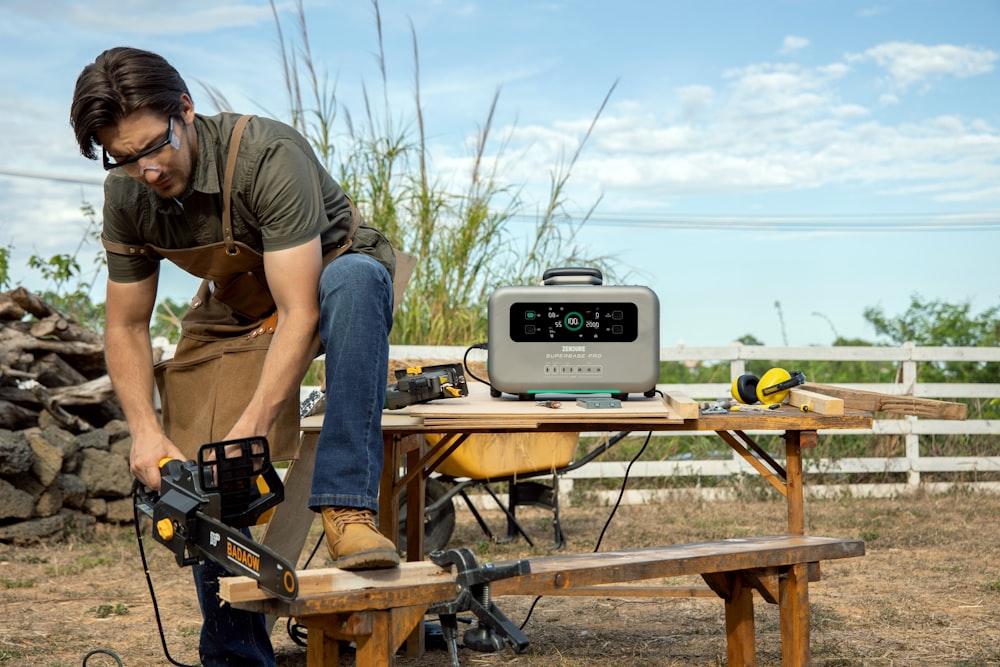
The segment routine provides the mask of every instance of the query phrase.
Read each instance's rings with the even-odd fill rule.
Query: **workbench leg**
[[[339,657],[339,643],[338,639],[325,631],[324,627],[325,623],[311,623],[308,618],[300,620],[307,627],[307,646],[306,663],[307,667],[338,667],[340,662]]]
[[[738,572],[729,576],[729,595],[725,600],[725,610],[727,645],[727,666],[732,667],[755,667],[755,630],[752,589]]]
[[[785,435],[786,451],[786,496],[788,516],[788,534],[804,535],[804,507],[803,470],[801,452],[803,433],[799,431],[787,431]],[[814,438],[816,432],[811,432]]]
[[[383,433],[383,448],[384,460],[380,480],[378,520],[379,518],[379,530],[395,544],[398,544],[398,502],[392,491],[399,478],[399,462],[397,440],[395,436]]]
[[[779,605],[782,651],[782,667],[807,667],[810,663],[810,617],[808,587],[809,564],[798,564],[790,567],[780,579],[779,586]]]
[[[381,532],[398,545],[399,515],[399,502],[397,494],[393,492],[400,480],[399,470],[405,450],[408,469],[419,464],[421,451],[411,443],[406,447],[397,436],[383,434],[384,462],[380,484],[379,507],[379,527]],[[422,476],[417,476],[410,488],[406,488],[408,509],[407,526],[407,560],[422,560],[424,524],[423,520],[424,504],[423,499],[424,485]],[[422,623],[409,633],[405,647],[407,657],[421,657],[424,652],[424,631]]]
[[[390,646],[392,633],[391,622],[391,611],[386,610],[368,612],[370,619],[370,633],[355,638],[356,650],[356,666],[361,667],[393,667],[395,663],[395,647]]]

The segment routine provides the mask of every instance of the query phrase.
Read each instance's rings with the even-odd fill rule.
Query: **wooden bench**
[[[820,561],[862,556],[865,551],[862,540],[787,534],[598,553],[547,557],[530,560],[530,573],[491,583],[493,598],[506,595],[675,596],[678,589],[614,586],[627,582],[700,574],[713,593],[725,601],[728,666],[755,666],[753,590],[769,603],[779,605],[783,666],[805,667],[810,662],[808,582],[818,580]],[[403,563],[398,569],[359,572],[325,569],[299,571],[300,596],[292,602],[281,602],[257,588],[255,581],[241,576],[221,579],[220,596],[235,607],[298,619],[308,630],[307,667],[329,667],[339,664],[339,641],[355,641],[358,666],[387,667],[394,664],[396,651],[421,622],[431,605],[456,598],[456,574],[425,561]]]

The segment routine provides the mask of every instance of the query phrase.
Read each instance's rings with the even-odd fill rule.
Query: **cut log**
[[[44,301],[37,295],[23,287],[17,287],[9,293],[11,299],[29,313],[39,319],[43,319],[53,314],[57,314],[57,311]]]
[[[58,387],[47,390],[58,405],[71,406],[92,405],[115,399],[114,390],[108,374],[74,386]]]
[[[18,430],[30,427],[36,425],[38,421],[38,412],[23,407],[9,401],[0,399],[0,428],[11,430]]]
[[[0,331],[0,360],[12,366],[11,358],[25,353],[50,352],[57,353],[72,364],[78,370],[86,375],[105,368],[103,342],[97,341],[39,339],[15,327],[2,327]]]
[[[56,353],[49,353],[36,360],[29,368],[29,372],[34,374],[36,380],[46,387],[65,387],[85,383],[88,379]]]
[[[7,292],[0,292],[0,320],[11,321],[21,320],[25,316],[25,311]]]
[[[32,390],[46,409],[60,425],[73,432],[78,433],[91,430],[93,426],[81,418],[71,414],[61,407],[41,384],[35,384],[32,388]]]

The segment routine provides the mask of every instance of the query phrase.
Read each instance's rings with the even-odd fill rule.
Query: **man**
[[[393,544],[378,532],[374,523],[382,463],[381,415],[388,367],[388,334],[392,324],[392,251],[382,234],[364,225],[339,185],[329,176],[302,135],[278,121],[253,117],[244,127],[236,114],[196,115],[192,98],[179,73],[160,55],[125,47],[107,50],[84,68],[77,81],[71,107],[71,124],[83,156],[96,160],[100,154],[106,171],[102,238],[108,251],[105,342],[108,371],[123,407],[132,436],[131,471],[146,487],[159,488],[159,461],[166,457],[191,459],[191,442],[181,447],[161,425],[152,401],[154,373],[148,324],[156,303],[159,261],[164,257],[207,281],[185,318],[178,358],[192,345],[214,338],[248,340],[258,331],[271,335],[258,380],[245,386],[224,386],[222,393],[240,396],[240,411],[222,426],[223,440],[262,436],[271,431],[291,401],[297,406],[298,386],[317,350],[316,333],[325,350],[327,408],[317,452],[309,506],[322,514],[328,548],[336,566],[349,569],[393,567],[400,561]],[[204,618],[200,647],[203,665],[273,665],[275,660],[262,618],[218,603],[218,570],[209,564],[194,571]],[[229,328],[211,326],[221,307]],[[193,392],[191,410],[211,399]]]

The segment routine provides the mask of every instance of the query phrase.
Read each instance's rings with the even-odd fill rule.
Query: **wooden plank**
[[[593,586],[586,586],[562,590],[554,595],[566,597],[621,597],[625,598],[648,597],[664,598],[668,597],[677,598],[691,598],[718,597],[712,589],[706,587],[688,586],[608,584],[607,584]]]
[[[930,418],[964,420],[967,415],[967,405],[959,403],[907,396],[896,396],[829,385],[810,383],[802,384],[802,389],[843,399],[846,408],[865,410],[871,412],[882,412]]]
[[[676,391],[666,391],[664,394],[664,400],[667,404],[670,412],[684,419],[697,419],[699,415],[699,404],[684,392]]]
[[[531,573],[493,582],[492,595],[564,595],[597,586],[650,579],[722,572],[744,571],[864,555],[864,544],[862,540],[798,535],[778,535],[646,548],[625,551],[545,557],[531,560]],[[238,608],[284,616],[304,616],[413,607],[451,600],[456,596],[455,575],[425,561],[405,563],[394,569],[351,572],[334,568],[299,572],[301,595],[292,602],[279,602],[259,590],[254,581],[244,577],[228,577],[220,580],[220,597]],[[626,587],[619,587],[616,592],[624,595]]]
[[[801,411],[829,415],[840,416],[844,414],[844,400],[839,398],[799,388],[792,388],[789,392],[787,403],[795,407],[799,407]]]
[[[304,598],[317,595],[329,595],[361,589],[375,590],[446,583],[454,583],[456,576],[429,561],[403,562],[398,568],[353,571],[331,568],[298,571],[299,585],[299,597]],[[220,598],[231,603],[265,599],[272,596],[258,587],[256,581],[248,577],[225,577],[220,579]]]
[[[557,595],[565,590],[626,581],[782,566],[792,564],[864,555],[864,543],[860,540],[798,535],[779,535],[647,548],[627,551],[547,557],[531,560],[531,573],[515,578],[499,580],[492,587],[494,595]]]
[[[504,420],[527,422],[535,421],[554,422],[585,422],[620,421],[624,419],[668,420],[685,421],[677,414],[672,412],[662,398],[633,397],[621,403],[621,408],[589,409],[577,406],[573,397],[564,399],[554,398],[561,405],[555,409],[538,404],[535,400],[521,400],[513,396],[492,397],[486,389],[473,384],[467,397],[434,401],[408,407],[411,417],[422,419],[426,425],[430,420],[469,419],[490,419],[496,427],[505,428]]]

